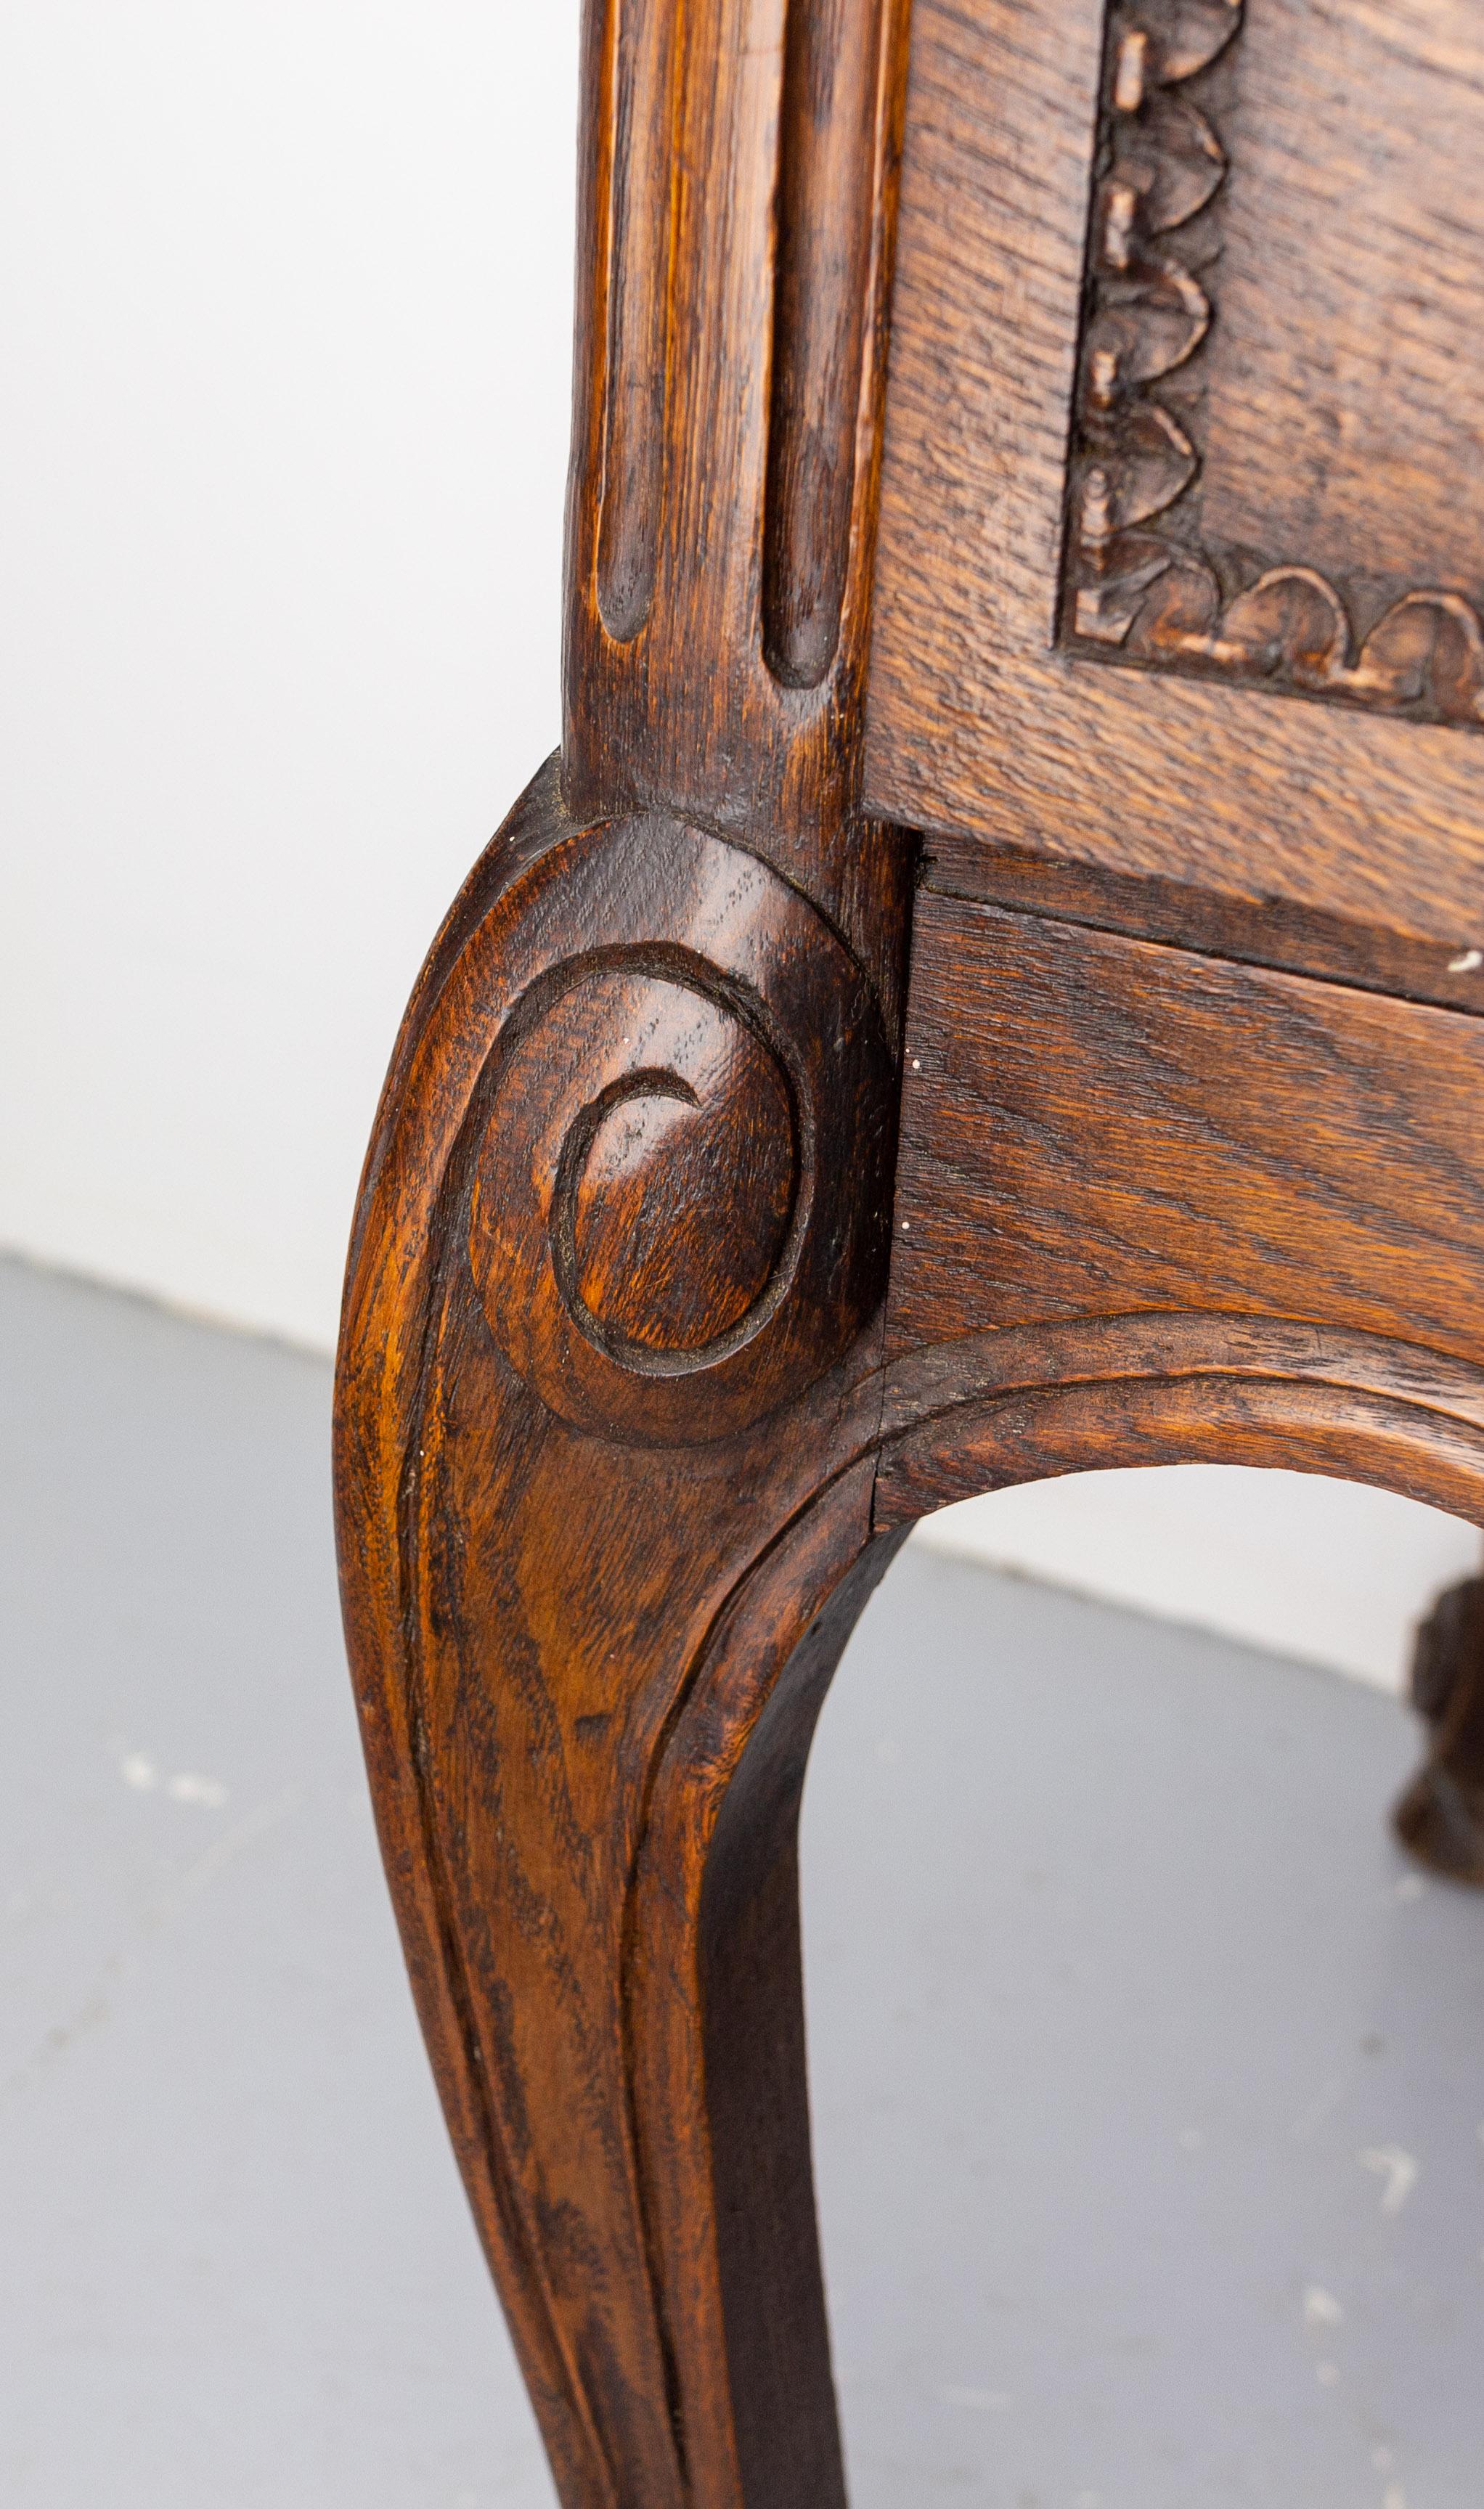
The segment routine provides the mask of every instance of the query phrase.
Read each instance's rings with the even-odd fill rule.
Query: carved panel
[[[1484,28],[1465,0],[1422,12],[1404,2],[1383,19],[1359,0],[1119,0],[1108,15],[1088,260],[1087,304],[1070,463],[1061,644],[1082,655],[1203,673],[1458,725],[1484,724],[1484,227],[1474,207]]]

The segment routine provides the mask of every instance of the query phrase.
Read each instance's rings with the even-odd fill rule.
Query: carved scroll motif
[[[471,1271],[491,1332],[520,1378],[568,1423],[644,1444],[712,1440],[761,1417],[823,1373],[859,1330],[884,1291],[892,1138],[891,1058],[870,985],[823,917],[761,861],[723,841],[657,815],[573,835],[506,903],[498,972],[508,993],[470,1109],[465,1229]],[[549,927],[556,878],[575,932],[590,914],[593,946],[551,953]],[[840,1137],[853,1144],[848,1162],[829,1145]]]
[[[1472,604],[1455,589],[1409,589],[1359,636],[1342,591],[1302,561],[1255,568],[1246,552],[1214,552],[1203,543],[1199,510],[1201,458],[1195,431],[1200,355],[1218,314],[1211,297],[1220,243],[1214,228],[1229,166],[1209,91],[1243,23],[1244,0],[1133,0],[1110,14],[1090,255],[1090,303],[1082,349],[1071,468],[1064,645],[1111,659],[1198,671],[1460,725],[1484,724],[1484,628]]]

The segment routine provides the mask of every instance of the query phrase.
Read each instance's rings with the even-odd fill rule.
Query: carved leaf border
[[[1301,563],[1278,564],[1236,587],[1192,527],[1201,458],[1179,385],[1170,386],[1203,348],[1213,322],[1214,227],[1229,163],[1219,125],[1220,74],[1243,31],[1247,0],[1126,0],[1109,11],[1089,253],[1086,310],[1072,435],[1061,632],[1062,649],[1110,660],[1214,675],[1440,722],[1484,726],[1484,625],[1460,592],[1428,586],[1406,591],[1358,641],[1344,595],[1321,573]]]

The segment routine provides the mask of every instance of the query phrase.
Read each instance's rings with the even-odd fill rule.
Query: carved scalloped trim
[[[1245,0],[1132,0],[1110,13],[1084,334],[1071,467],[1064,642],[1100,657],[1198,671],[1459,725],[1484,725],[1484,626],[1472,605],[1457,591],[1426,586],[1402,594],[1359,642],[1342,593],[1316,570],[1297,563],[1273,566],[1247,586],[1227,594],[1210,555],[1169,523],[1200,475],[1200,453],[1181,422],[1155,390],[1195,356],[1207,336],[1217,309],[1181,252],[1182,233],[1217,198],[1229,168],[1219,130],[1182,90],[1209,69],[1242,31]]]

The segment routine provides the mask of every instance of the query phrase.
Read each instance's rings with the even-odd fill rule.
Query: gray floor
[[[1380,1818],[1415,1749],[1401,1710],[1339,1680],[945,1561],[908,1554],[870,1611],[828,1706],[805,1808],[806,1928],[821,2198],[856,2509],[912,2509],[932,2499],[1032,2509],[1473,2509],[1484,2491],[1484,1902],[1412,1879],[1388,1845]],[[19,2509],[546,2509],[552,2496],[444,2147],[382,1891],[336,1627],[326,1505],[326,1369],[313,1362],[10,1265],[0,1266],[5,1748],[0,1757],[0,2501]]]

